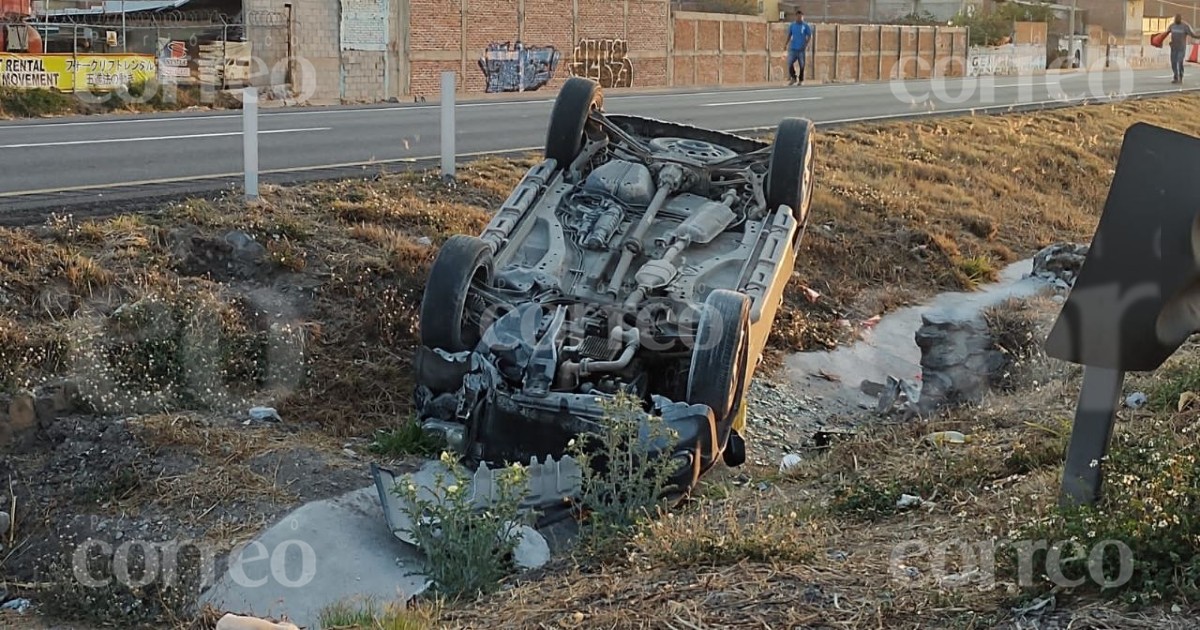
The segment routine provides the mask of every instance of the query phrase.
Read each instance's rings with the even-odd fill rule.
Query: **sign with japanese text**
[[[93,54],[87,55],[53,54],[32,55],[18,54],[0,54],[0,87],[19,89],[55,89],[63,92],[84,91],[106,91],[153,79],[156,74],[156,64],[154,56],[133,54]]]

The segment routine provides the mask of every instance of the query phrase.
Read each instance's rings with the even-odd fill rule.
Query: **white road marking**
[[[1105,98],[1079,97],[990,105],[983,105],[974,107],[940,110],[930,110],[849,118],[814,121],[818,128],[822,125],[882,121],[926,117],[935,114],[954,114],[998,111],[1006,107],[1014,110],[1019,107],[1054,104],[1086,103],[1091,101],[1104,102],[1130,96],[1151,96],[1184,92],[1184,88],[1173,89],[1144,92],[1135,92],[1125,95],[1111,95]],[[723,130],[732,133],[746,133],[773,130],[775,125]],[[1185,91],[1195,91],[1195,89],[1189,89]]]
[[[996,105],[990,105],[955,109],[926,111],[815,121],[818,127],[822,125],[880,121],[923,117],[935,114],[974,113],[978,111],[992,111],[1006,107],[1013,108],[1024,106],[1085,102],[1093,100],[1112,100],[1113,96],[1103,99],[1093,99],[1089,97],[1079,97]],[[240,177],[242,172],[176,177],[146,180],[9,192],[0,192],[0,198],[117,188],[133,186],[176,183],[201,180]],[[355,167],[360,167],[437,160],[441,155],[376,160],[261,170],[260,174],[275,174]],[[457,157],[473,157],[529,151],[541,151],[543,146],[458,153]],[[1176,88],[1172,89],[1131,93],[1127,96],[1148,96],[1196,90],[1193,88]],[[722,130],[731,133],[744,133],[774,130],[775,125]],[[240,135],[240,131],[229,134],[215,134],[220,135]],[[145,122],[140,121],[113,121],[115,122]],[[794,91],[795,87],[782,89]],[[350,110],[355,111],[372,111],[368,110]]]
[[[236,172],[164,178],[111,183],[8,192],[0,192],[0,198],[44,194],[51,194],[92,190],[175,183],[237,177],[242,177],[244,172]],[[343,168],[377,166],[400,163],[411,163],[440,159],[441,155],[416,157],[385,159],[354,162],[260,170],[260,174],[278,174]],[[544,146],[462,153],[456,154],[457,158],[479,157],[501,153],[514,153],[528,151],[542,151]]]
[[[12,129],[115,125],[158,123],[180,121],[198,121],[240,119],[242,114],[228,114],[173,116],[96,121],[92,120],[35,124],[0,124],[0,131]],[[440,109],[440,104],[364,108],[347,108],[280,112],[260,111],[260,118],[295,116],[388,113],[399,111],[419,111]],[[734,96],[742,94],[767,94],[777,92],[795,92],[797,87],[787,87],[699,92],[673,92],[627,95],[606,95],[607,102],[641,99],[712,96]],[[1094,74],[1099,75],[1111,74],[1110,70],[1062,74],[1053,82],[1047,79],[1055,75],[1030,76],[1027,83],[1006,84],[991,86],[997,88],[1005,88],[1027,85],[1056,84],[1060,81],[1087,78]],[[839,91],[854,89],[887,88],[892,81],[815,85],[805,89]],[[533,100],[487,101],[456,104],[456,108],[468,108],[528,104],[544,105],[554,103],[553,99],[537,99]],[[958,77],[950,80],[966,85],[983,83],[996,77]],[[911,79],[901,83],[930,83],[928,79]],[[1168,75],[1158,78],[1172,78]]]
[[[0,145],[1,149],[47,147],[115,143],[121,143],[168,140],[242,136],[242,131],[230,132],[160,136],[84,140]],[[315,127],[311,128],[304,128],[260,131],[259,135],[288,133],[309,132],[331,130],[331,127]]]
[[[822,100],[822,97],[799,97],[797,98],[767,99],[763,100],[746,101],[726,102],[708,103],[697,105],[701,107],[713,107],[732,106],[758,104],[788,102],[809,101]]]

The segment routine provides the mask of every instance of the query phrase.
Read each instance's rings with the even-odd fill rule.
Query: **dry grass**
[[[279,412],[302,431],[285,437],[208,426],[176,411],[137,421],[134,433],[162,450],[180,445],[207,458],[215,475],[157,479],[152,491],[203,512],[232,490],[254,499],[287,500],[289,491],[243,465],[247,457],[293,444],[333,450],[344,436],[365,436],[404,417],[409,403],[409,350],[414,342],[421,289],[438,245],[452,233],[476,233],[531,163],[484,160],[465,166],[455,187],[418,173],[269,190],[258,204],[191,202],[165,209],[161,215],[79,223],[60,219],[39,230],[0,230],[0,349],[6,385],[25,384],[68,369],[71,341],[61,321],[89,307],[103,313],[150,295],[195,295],[228,307],[220,321],[226,330],[262,331],[264,317],[232,299],[248,283],[305,296],[300,313],[305,342],[307,378],[297,388],[277,392]],[[473,606],[443,612],[449,627],[527,626],[580,627],[990,627],[1022,593],[1003,584],[990,591],[948,583],[920,557],[895,572],[889,557],[902,541],[985,540],[1052,513],[1065,435],[1078,385],[1076,371],[1067,369],[1036,391],[991,398],[983,408],[959,410],[924,423],[880,427],[830,448],[787,477],[750,465],[750,481],[645,529],[621,557],[586,569],[565,560],[549,578],[522,582]],[[812,224],[772,342],[773,352],[810,349],[845,341],[839,320],[865,319],[944,290],[969,288],[992,277],[1002,266],[1055,241],[1088,239],[1103,204],[1123,131],[1137,120],[1200,133],[1200,102],[1184,97],[1025,115],[866,125],[821,134]],[[271,267],[250,282],[202,275],[172,247],[187,228],[200,240],[243,229],[266,247]],[[1180,374],[1134,381],[1163,413],[1200,379],[1184,366]],[[934,448],[920,440],[928,431],[957,429],[976,438],[969,444]],[[907,510],[895,507],[899,493],[918,495],[927,503]],[[1148,412],[1125,412],[1122,431],[1136,431]],[[1016,327],[1020,312],[997,323]],[[1124,613],[1078,608],[1089,615]]]
[[[819,133],[812,215],[802,255],[772,345],[779,350],[830,346],[843,339],[837,319],[867,319],[889,305],[875,301],[872,290],[885,286],[916,298],[940,291],[970,289],[1006,264],[1033,255],[1039,248],[1060,240],[1089,240],[1107,195],[1124,130],[1136,121],[1150,122],[1188,133],[1200,133],[1200,103],[1187,97],[1065,109],[1026,115],[952,118],[862,125]],[[822,299],[810,304],[804,297],[803,285],[822,293]]]
[[[563,560],[544,577],[527,581],[467,608],[443,612],[444,627],[479,628],[521,618],[525,627],[695,628],[700,627],[937,628],[1006,627],[1017,618],[1010,610],[1029,604],[1040,591],[1019,586],[1015,569],[1018,546],[1005,544],[1030,524],[1056,513],[1058,484],[1078,383],[1078,371],[1060,366],[1046,386],[1019,394],[992,396],[982,407],[954,410],[926,422],[870,428],[813,456],[786,475],[764,468],[750,468],[750,481],[732,488],[720,499],[702,501],[678,513],[644,525],[623,555],[598,566]],[[1090,627],[1185,627],[1188,604],[1171,614],[1169,599],[1162,609],[1130,610],[1085,594],[1057,593],[1060,622],[1110,624]],[[984,560],[965,554],[963,546],[995,542],[995,581],[968,572]],[[1126,409],[1120,413],[1119,435],[1138,435],[1163,418]],[[969,444],[934,446],[923,437],[939,430],[958,430],[973,437]],[[1128,391],[1180,375],[1133,378]],[[895,505],[902,493],[919,496],[921,505],[901,509]],[[1200,346],[1184,349],[1181,363],[1200,359]],[[1108,508],[1115,513],[1136,506],[1118,503]]]

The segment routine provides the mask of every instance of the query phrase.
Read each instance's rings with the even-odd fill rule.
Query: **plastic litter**
[[[781,473],[786,472],[796,467],[802,462],[802,458],[796,454],[787,454],[782,459],[779,469]]]
[[[257,618],[242,616],[231,614],[226,614],[217,622],[215,630],[300,630],[297,626],[289,622],[276,623]]]
[[[269,421],[280,422],[282,420],[278,413],[274,408],[268,407],[260,407],[254,407],[249,410],[249,415],[252,420],[261,421]]]
[[[939,431],[926,436],[925,440],[930,443],[939,446],[950,444],[963,444],[971,442],[972,438],[957,431]]]
[[[0,610],[13,611],[17,612],[19,614],[23,614],[30,608],[31,604],[30,600],[23,598],[17,598],[0,605]]]
[[[1135,392],[1127,396],[1125,400],[1126,406],[1132,409],[1138,409],[1144,406],[1148,401],[1147,395],[1142,392]]]
[[[896,507],[899,509],[904,509],[919,506],[922,501],[920,497],[903,493],[896,503]]]

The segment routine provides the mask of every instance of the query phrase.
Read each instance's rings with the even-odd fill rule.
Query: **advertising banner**
[[[151,55],[127,54],[90,54],[86,55],[54,54],[29,55],[23,54],[0,54],[0,87],[18,89],[55,89],[63,92],[84,91],[108,91],[140,81],[152,80],[156,74],[155,58]]]

